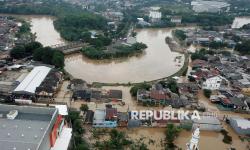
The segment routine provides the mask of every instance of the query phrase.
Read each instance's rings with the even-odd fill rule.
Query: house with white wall
[[[224,78],[218,75],[219,76],[208,77],[210,78],[205,79],[205,80],[202,84],[202,89],[217,90],[221,87],[222,82],[224,79]]]

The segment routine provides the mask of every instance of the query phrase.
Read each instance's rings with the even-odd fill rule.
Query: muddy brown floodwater
[[[72,75],[77,78],[83,79],[89,82],[116,83],[126,83],[130,82],[134,83],[153,80],[161,78],[166,77],[173,74],[179,70],[182,66],[184,61],[184,55],[170,51],[169,47],[165,42],[165,36],[171,36],[171,29],[142,29],[137,31],[137,41],[145,43],[148,47],[143,55],[138,57],[134,56],[129,58],[116,60],[106,61],[97,61],[86,58],[79,54],[70,55],[66,57],[65,64],[65,69]],[[175,61],[176,56],[182,56],[181,61]]]

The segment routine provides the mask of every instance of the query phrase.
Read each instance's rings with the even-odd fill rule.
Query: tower
[[[200,130],[198,126],[194,132],[193,131],[192,137],[189,143],[187,143],[187,150],[199,150],[198,146],[199,142],[200,134]]]

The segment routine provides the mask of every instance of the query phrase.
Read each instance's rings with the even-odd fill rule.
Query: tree
[[[35,50],[33,54],[33,59],[37,61],[42,61],[43,52],[43,48],[39,48]]]
[[[133,97],[135,97],[137,95],[137,91],[140,89],[142,89],[149,90],[151,87],[151,85],[146,83],[139,83],[141,84],[137,84],[130,89],[130,92]]]
[[[89,108],[87,104],[82,104],[80,108],[80,110],[84,112],[84,113],[89,110]]]
[[[165,132],[165,138],[167,146],[166,149],[173,148],[175,147],[174,143],[173,143],[175,139],[179,134],[179,133],[181,130],[181,128],[179,127],[177,127],[173,124],[168,124]]]
[[[80,144],[76,146],[75,150],[89,150],[88,145],[86,144]]]
[[[58,68],[63,68],[64,66],[64,54],[62,52],[55,50],[53,54],[52,60],[52,64],[53,64]]]
[[[176,30],[173,32],[176,37],[181,41],[184,41],[187,37],[184,31],[182,30],[177,30],[179,29]]]
[[[205,97],[210,98],[210,97],[212,93],[212,91],[208,89],[204,89],[203,92]]]
[[[102,142],[98,141],[95,143],[95,147],[99,150],[124,150],[126,146],[130,145],[131,143],[132,145],[132,141],[128,140],[126,137],[124,132],[120,132],[115,129],[112,129],[109,134],[110,138],[109,140],[105,141]]]
[[[170,90],[170,91],[174,93],[179,94],[179,90],[177,84],[178,83],[174,80],[170,80],[167,84],[167,86]]]
[[[43,47],[41,43],[34,41],[36,42],[32,42],[25,45],[25,52],[31,55],[36,49],[41,48]]]
[[[239,43],[235,46],[235,50],[241,53],[242,54],[250,54],[250,40],[246,40],[246,41],[241,42],[243,43]]]
[[[52,48],[50,47],[44,47],[43,50],[43,54],[41,58],[42,58],[42,62],[46,64],[52,64],[52,60],[53,54],[54,53]]]
[[[83,123],[81,119],[76,119],[78,120],[75,120],[73,124],[73,129],[75,133],[76,131],[76,133],[81,135],[82,134],[85,132],[84,128],[82,126]]]
[[[10,53],[10,56],[16,59],[18,59],[26,57],[25,48],[24,46],[17,46],[13,48]]]
[[[212,51],[209,51],[203,48],[198,51],[195,51],[195,53],[192,53],[191,56],[192,61],[196,60],[197,59],[206,60],[208,59],[204,56],[207,54],[212,53]]]

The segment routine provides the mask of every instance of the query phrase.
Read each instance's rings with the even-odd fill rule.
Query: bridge
[[[50,46],[51,47],[58,50],[63,52],[65,54],[69,54],[73,53],[80,52],[80,51],[82,48],[87,46],[87,43],[79,42],[70,42],[72,43],[58,44]]]

